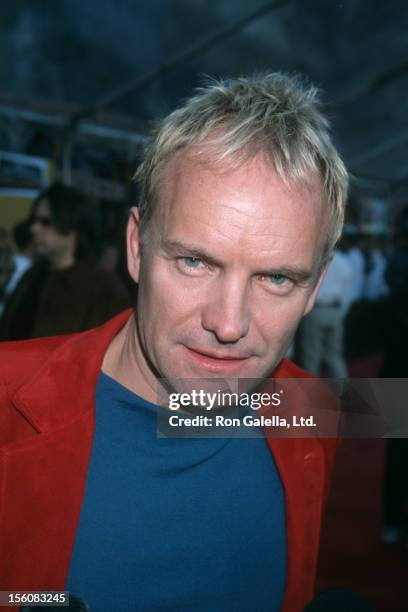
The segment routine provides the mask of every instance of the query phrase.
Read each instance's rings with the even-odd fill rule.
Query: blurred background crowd
[[[4,1],[1,6],[0,131],[0,340],[17,340],[82,331],[99,324],[137,301],[137,289],[128,277],[125,260],[125,227],[129,208],[138,201],[133,178],[151,122],[167,113],[199,84],[203,74],[223,77],[257,70],[300,72],[323,88],[323,99],[332,121],[334,139],[352,175],[345,228],[312,312],[302,320],[290,356],[301,366],[320,376],[407,378],[408,363],[408,117],[404,102],[408,89],[408,7],[404,2],[375,3],[370,0],[325,1],[199,0],[153,0],[147,4],[127,0],[73,0],[67,4],[43,0],[40,6],[25,0]],[[381,610],[408,610],[405,580],[408,543],[408,442],[403,438],[391,440],[345,440],[338,454],[322,540],[318,587],[350,586],[371,598]]]

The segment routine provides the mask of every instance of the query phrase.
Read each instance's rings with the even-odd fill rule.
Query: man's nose
[[[216,335],[218,341],[222,343],[234,343],[248,334],[250,321],[249,304],[249,299],[247,287],[237,281],[232,280],[228,282],[220,283],[219,286],[212,288],[212,294],[209,296],[208,301],[202,311],[202,325],[205,330],[210,331]]]

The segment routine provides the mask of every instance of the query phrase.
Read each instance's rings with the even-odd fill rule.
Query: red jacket
[[[111,340],[128,319],[130,311],[125,311],[99,328],[75,335],[2,344],[0,352],[0,590],[56,590],[64,588],[81,508],[93,438],[95,418],[95,387],[105,352]],[[336,441],[309,438],[289,439],[268,439],[285,489],[288,559],[286,591],[282,611],[287,612],[300,612],[313,595],[323,508]],[[274,376],[282,378],[302,377],[306,374],[288,360],[283,360]]]

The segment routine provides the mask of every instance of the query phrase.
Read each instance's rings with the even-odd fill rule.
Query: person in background
[[[13,257],[14,265],[14,270],[7,284],[5,291],[6,295],[10,295],[15,289],[20,280],[27,270],[32,266],[34,254],[33,239],[32,240],[31,224],[29,220],[24,220],[13,227],[13,238],[18,251]]]
[[[344,231],[342,239],[343,247],[344,252],[347,254],[353,271],[353,276],[349,290],[351,297],[351,303],[356,302],[363,299],[365,276],[365,257],[361,245],[362,237],[356,225],[347,222],[344,227]]]
[[[384,253],[385,236],[375,234],[367,236],[366,240],[365,257],[366,261],[363,294],[363,298],[370,301],[375,301],[386,297],[389,291],[385,276],[387,267],[387,259]]]
[[[380,375],[384,378],[408,378],[408,370],[407,348],[408,344],[408,205],[401,212],[395,239],[395,250],[389,260],[386,271],[385,278],[389,288],[388,315],[386,322],[386,345],[384,359]],[[405,537],[407,549],[408,547],[408,441],[405,437],[389,439],[387,445],[386,462],[383,489],[384,528],[382,536],[385,543],[393,544]],[[407,397],[402,399],[401,411],[406,411]]]
[[[97,263],[98,245],[98,218],[96,212],[78,191],[61,183],[56,183],[39,195],[33,204],[30,221],[34,249],[38,262],[27,271],[8,300],[0,324],[0,337],[4,340],[25,339],[83,331],[99,325],[128,306],[130,301],[126,289],[114,275],[101,269]]]
[[[4,227],[0,226],[0,314],[3,313],[6,290],[12,276],[14,269],[14,265],[11,245],[9,235],[7,231]]]
[[[295,360],[300,366],[317,375],[321,375],[324,367],[327,376],[335,378],[347,378],[347,372],[343,344],[344,320],[353,298],[352,284],[354,271],[347,255],[341,248],[341,243],[335,251],[319,290],[313,310],[303,318],[296,337]]]

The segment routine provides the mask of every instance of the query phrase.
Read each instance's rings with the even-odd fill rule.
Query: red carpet
[[[380,537],[382,527],[381,504],[381,493],[384,464],[385,440],[345,440],[338,451],[333,476],[332,486],[323,527],[317,586],[317,592],[336,587],[349,588],[369,598],[379,612],[408,612],[408,548],[404,550],[402,545],[386,545],[381,542]]]

